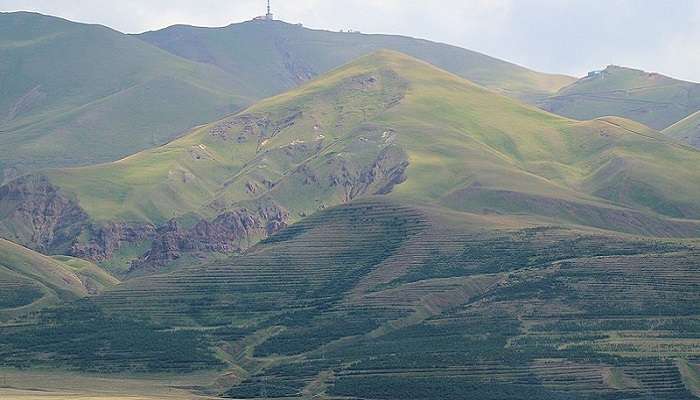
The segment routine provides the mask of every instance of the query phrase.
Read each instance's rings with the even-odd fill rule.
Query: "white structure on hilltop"
[[[267,13],[263,16],[259,16],[253,19],[256,21],[273,21],[274,17],[271,11],[271,7],[270,0],[267,0]]]

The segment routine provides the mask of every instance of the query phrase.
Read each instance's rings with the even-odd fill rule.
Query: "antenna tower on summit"
[[[274,20],[273,15],[271,11],[271,7],[270,0],[267,0],[267,12],[265,16],[265,19],[269,21]]]
[[[253,21],[273,21],[274,17],[272,13],[271,8],[270,0],[267,0],[267,12],[265,15],[259,16],[254,18]]]

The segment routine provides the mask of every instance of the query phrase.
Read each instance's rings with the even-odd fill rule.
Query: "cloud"
[[[388,33],[408,35],[454,44],[544,71],[581,75],[589,70],[616,64],[642,68],[700,82],[700,1],[694,0],[361,0],[273,0],[273,7],[277,16],[289,22],[302,22],[307,26],[334,30],[351,28],[370,33]],[[0,11],[31,10],[63,17],[81,22],[100,23],[128,33],[157,29],[179,23],[203,26],[222,26],[249,19],[264,12],[265,0],[0,0]]]

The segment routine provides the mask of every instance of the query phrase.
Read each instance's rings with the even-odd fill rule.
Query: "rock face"
[[[79,242],[74,244],[71,249],[71,255],[81,258],[97,262],[108,260],[112,257],[114,252],[120,248],[123,243],[136,243],[151,239],[155,235],[156,229],[153,225],[145,224],[132,224],[111,222],[105,225],[101,226],[90,225],[88,228],[91,239],[87,242]]]
[[[259,239],[271,235],[287,226],[289,215],[287,211],[271,203],[271,205],[261,206],[257,211],[253,212],[243,208],[223,213],[211,221],[205,220],[200,221],[190,228],[183,228],[177,221],[173,220],[155,231],[151,247],[143,256],[132,262],[131,271],[151,267],[157,267],[178,259],[187,253],[193,254],[210,252],[229,253],[240,251],[255,243]]]
[[[73,244],[80,233],[88,224],[88,217],[75,200],[68,197],[62,193],[44,177],[39,175],[28,175],[10,182],[0,188],[0,235],[25,246],[44,253],[66,252]]]
[[[151,248],[139,258],[132,261],[132,270],[148,266],[161,266],[170,261],[176,260],[186,253],[205,253],[210,252],[229,253],[243,250],[263,238],[273,234],[287,226],[289,213],[271,201],[259,203],[253,211],[243,208],[225,211],[212,220],[201,220],[189,228],[184,228],[174,220],[160,227],[147,224],[137,224],[114,221],[103,224],[94,224],[75,200],[66,196],[45,177],[38,175],[27,175],[0,187],[0,236],[46,254],[66,254],[97,262],[109,260],[122,245],[151,242]]]
[[[370,194],[378,194],[382,195],[390,193],[396,185],[403,183],[406,179],[405,173],[409,163],[405,154],[402,149],[396,146],[386,146],[377,156],[373,163],[367,166],[357,165],[344,159],[335,159],[330,162],[332,171],[328,176],[330,186],[342,188],[345,203],[360,196]]]

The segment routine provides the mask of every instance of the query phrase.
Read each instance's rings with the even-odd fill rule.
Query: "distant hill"
[[[114,160],[135,152],[168,142],[193,126],[237,110],[250,103],[254,90],[241,81],[210,65],[195,63],[172,55],[142,41],[102,26],[80,24],[39,14],[20,12],[16,13],[0,13],[0,178],[14,176],[18,171],[56,166],[80,165]]]
[[[198,128],[169,144],[108,164],[47,171],[44,177],[27,177],[0,188],[1,224],[6,236],[23,244],[51,252],[59,251],[99,261],[116,257],[134,269],[144,264],[173,261],[189,253],[242,250],[271,234],[322,209],[372,195],[384,195],[407,202],[481,214],[493,214],[653,236],[696,236],[700,232],[699,173],[700,153],[639,124],[616,117],[580,122],[554,115],[502,96],[419,60],[395,52],[381,51],[360,59],[289,92],[266,100],[236,115]],[[32,210],[51,210],[43,220],[34,219]]]
[[[687,142],[696,147],[700,148],[700,110],[664,130],[663,133],[671,137]]]
[[[25,172],[49,167],[83,165],[112,161],[133,153],[168,142],[192,127],[235,112],[259,99],[282,92],[355,58],[383,47],[402,49],[490,87],[513,95],[538,98],[550,94],[571,81],[568,77],[542,74],[476,53],[454,47],[404,37],[344,34],[310,30],[280,22],[235,24],[227,28],[198,28],[178,26],[134,37],[100,26],[75,23],[63,19],[32,13],[0,13],[0,179],[0,183]]]
[[[700,109],[700,84],[678,80],[655,73],[615,66],[610,66],[603,70],[594,72],[570,85],[563,88],[555,95],[540,102],[539,105],[546,110],[565,116],[581,120],[585,120],[605,116],[619,116],[639,122],[658,130],[662,130],[677,122]]]
[[[572,77],[540,73],[472,51],[453,46],[402,36],[336,32],[309,29],[279,21],[251,21],[218,28],[209,28],[178,25],[155,31],[141,34],[137,37],[179,56],[196,61],[215,65],[250,83],[260,91],[261,98],[280,93],[364,55],[383,49],[399,51],[430,63],[486,87],[520,98],[532,99],[552,94],[562,87],[574,81]]]

